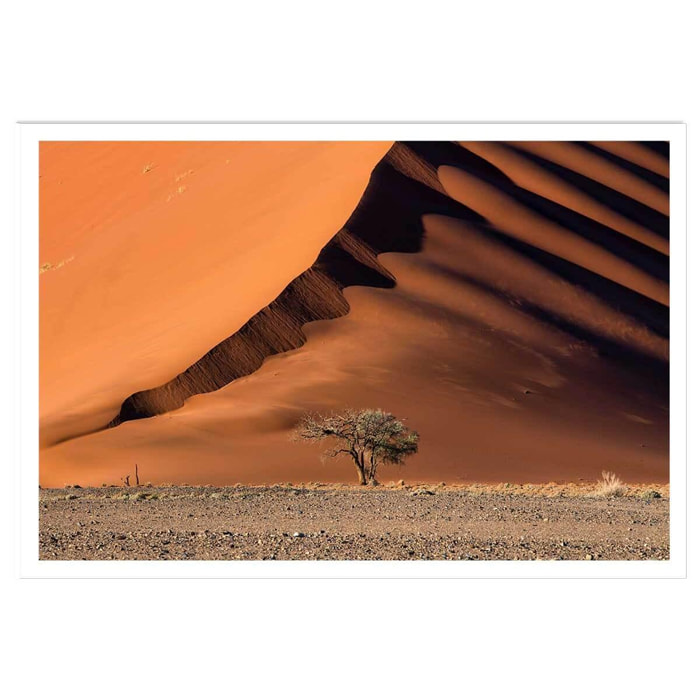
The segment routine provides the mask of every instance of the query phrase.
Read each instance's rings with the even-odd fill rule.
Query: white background
[[[17,578],[15,481],[17,477],[17,326],[2,345],[5,388],[2,412],[4,467],[2,633],[4,670],[0,684],[13,687],[10,697],[92,698],[151,697],[354,697],[454,697],[680,698],[692,695],[698,621],[697,502],[697,372],[692,360],[698,349],[693,303],[697,292],[694,192],[698,192],[696,130],[700,124],[697,102],[697,27],[685,2],[489,3],[485,3],[333,2],[227,3],[123,2],[68,2],[5,4],[0,20],[2,63],[2,197],[4,261],[0,298],[11,307],[17,302],[12,273],[19,243],[14,238],[14,123],[18,120],[132,120],[605,121],[678,120],[688,122],[689,331],[688,578],[669,580],[32,580]]]

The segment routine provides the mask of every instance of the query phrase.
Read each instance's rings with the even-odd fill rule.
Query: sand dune
[[[60,269],[50,269],[40,277],[40,307],[41,437],[43,445],[103,427],[114,417],[125,397],[138,390],[168,380],[239,327],[280,293],[287,283],[309,266],[332,232],[340,228],[365,188],[369,171],[391,145],[380,143],[42,143],[40,147],[40,266],[72,259]]]
[[[655,181],[664,191],[668,192],[668,179],[670,174],[669,163],[669,147],[668,143],[647,144],[631,142],[592,142],[587,146],[597,148],[619,157],[623,166],[629,168],[634,164],[648,173],[654,173],[662,179]]]
[[[587,185],[585,177],[592,183],[588,187],[594,191],[600,191],[604,185],[614,191],[618,200],[628,197],[636,204],[645,206],[668,216],[669,212],[668,194],[649,183],[601,155],[586,148],[584,144],[565,144],[557,142],[525,142],[512,144],[526,153],[536,155],[545,160],[545,166],[555,170],[557,165],[569,171],[564,176]]]
[[[378,405],[405,418],[421,435],[420,454],[381,477],[447,481],[525,481],[590,479],[611,468],[630,481],[663,481],[668,479],[668,168],[662,150],[640,144],[464,143],[368,144],[137,144],[132,152],[114,144],[46,144],[42,151],[42,263],[74,259],[42,275],[41,484],[114,482],[136,462],[150,481],[221,483],[352,479],[346,464],[319,462],[319,449],[290,442],[290,430],[304,411]],[[199,173],[204,181],[187,209],[169,211],[191,191],[169,190]],[[116,194],[105,194],[105,177]]]

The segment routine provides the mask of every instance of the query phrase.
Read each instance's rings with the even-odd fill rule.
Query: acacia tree
[[[375,477],[378,466],[385,463],[402,464],[407,457],[417,452],[419,436],[417,432],[409,430],[400,420],[390,413],[379,410],[364,409],[359,411],[347,410],[341,413],[327,416],[309,414],[304,416],[295,433],[298,439],[316,442],[332,437],[335,441],[335,445],[326,451],[325,456],[336,457],[342,454],[350,455],[355,465],[360,484],[364,485],[376,483]]]

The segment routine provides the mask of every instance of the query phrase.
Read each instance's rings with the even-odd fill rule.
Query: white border
[[[20,302],[16,307],[13,328],[19,328],[16,344],[21,392],[17,392],[20,427],[15,463],[17,469],[16,560],[22,578],[341,578],[686,578],[687,499],[686,492],[686,128],[684,124],[556,123],[521,124],[425,123],[293,123],[192,124],[188,123],[69,123],[27,123],[18,125],[16,163],[20,185],[17,204],[16,231],[19,240]],[[400,562],[254,561],[231,562],[173,561],[38,561],[38,143],[45,140],[182,140],[197,141],[314,140],[318,141],[469,140],[655,140],[671,142],[671,287],[671,468],[671,557],[669,561],[542,561],[453,561]]]

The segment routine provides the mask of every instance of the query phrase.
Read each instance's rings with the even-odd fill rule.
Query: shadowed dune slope
[[[608,468],[630,481],[668,480],[668,169],[662,148],[629,143],[395,143],[374,168],[365,191],[347,220],[318,245],[316,261],[295,276],[273,271],[280,290],[202,354],[187,336],[178,357],[191,359],[159,384],[144,383],[159,373],[136,372],[129,380],[138,390],[128,394],[104,431],[93,414],[82,422],[91,428],[74,440],[69,432],[42,451],[42,483],[113,480],[136,460],[150,480],[220,483],[348,479],[352,475],[342,462],[320,463],[316,447],[289,443],[291,430],[303,412],[378,405],[401,416],[422,435],[420,452],[403,467],[386,469],[383,478],[458,481],[534,481],[594,478]],[[221,297],[207,318],[227,305]],[[245,297],[246,284],[231,287]]]

